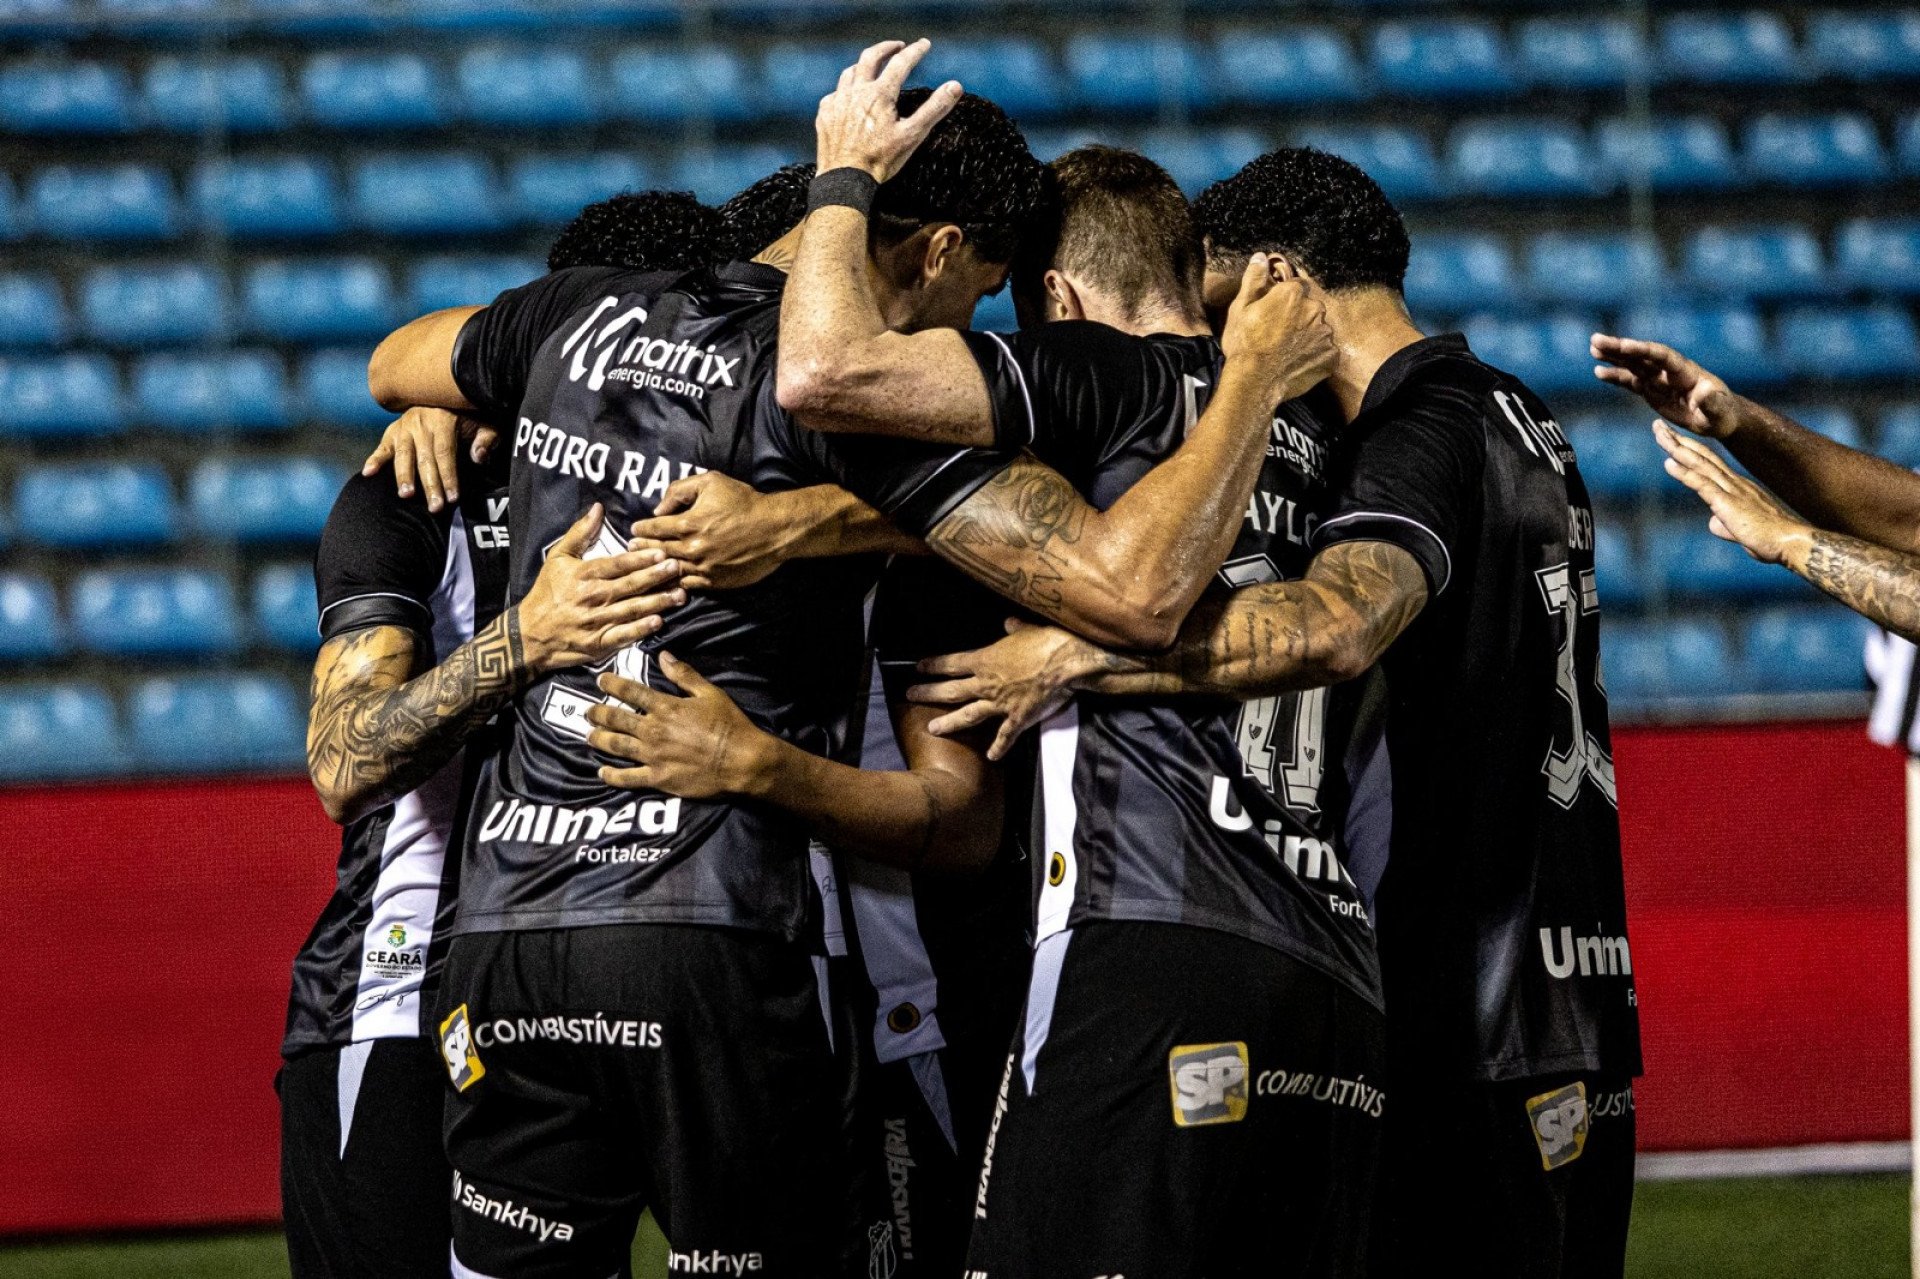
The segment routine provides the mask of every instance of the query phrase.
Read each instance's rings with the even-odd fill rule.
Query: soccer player
[[[1209,293],[1217,299],[1250,253],[1280,253],[1323,288],[1341,352],[1330,380],[1347,423],[1333,509],[1312,534],[1317,551],[1303,581],[1251,586],[1198,607],[1170,652],[1144,657],[1105,652],[1057,629],[1013,635],[999,653],[967,655],[942,668],[966,675],[970,708],[1031,718],[1071,687],[1102,695],[1175,694],[1253,698],[1347,681],[1379,662],[1387,678],[1385,745],[1392,792],[1390,845],[1376,899],[1391,1078],[1379,1275],[1618,1276],[1622,1272],[1633,1181],[1633,1081],[1641,1067],[1605,697],[1599,679],[1591,507],[1571,449],[1547,407],[1518,380],[1477,360],[1459,336],[1424,337],[1409,321],[1400,292],[1409,248],[1401,217],[1373,182],[1348,162],[1306,148],[1264,156],[1202,195],[1196,209],[1210,242]]]
[[[622,193],[587,205],[558,233],[548,252],[547,263],[550,272],[578,266],[614,266],[646,271],[693,265],[706,260],[728,242],[729,232],[723,213],[702,203],[689,192],[654,190]]]

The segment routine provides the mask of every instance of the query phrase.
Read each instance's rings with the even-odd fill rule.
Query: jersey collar
[[[787,273],[770,265],[748,261],[730,261],[715,268],[715,276],[725,282],[771,292],[781,292],[787,281]]]
[[[1376,372],[1365,393],[1360,408],[1360,414],[1364,415],[1377,408],[1399,390],[1415,373],[1432,364],[1449,360],[1474,358],[1465,338],[1461,333],[1448,333],[1425,338],[1401,349],[1385,361]]]

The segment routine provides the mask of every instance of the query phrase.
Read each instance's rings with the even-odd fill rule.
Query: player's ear
[[[965,241],[964,233],[958,225],[946,224],[931,228],[924,243],[921,264],[921,285],[932,285],[945,272],[958,266],[957,258]]]
[[[1074,285],[1064,273],[1056,269],[1049,269],[1043,277],[1046,296],[1046,321],[1085,319],[1085,308]]]

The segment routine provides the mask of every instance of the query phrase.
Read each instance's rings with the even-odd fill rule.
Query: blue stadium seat
[[[1777,336],[1781,361],[1791,371],[1807,378],[1835,379],[1908,377],[1920,373],[1920,338],[1910,314],[1904,308],[1884,305],[1834,308],[1798,307],[1781,314]]]
[[[151,679],[136,688],[128,701],[133,753],[139,768],[164,773],[193,773],[257,769],[298,770],[304,766],[305,706],[285,679],[267,675],[243,674]]]
[[[1139,148],[1164,167],[1190,196],[1196,195],[1208,185],[1231,176],[1268,149],[1267,139],[1249,130],[1231,129],[1214,131],[1154,131],[1139,139]]]
[[[1731,304],[1692,306],[1681,303],[1665,303],[1634,308],[1620,318],[1620,332],[1625,335],[1662,342],[1679,349],[1735,385],[1775,386],[1785,379],[1785,372],[1774,359],[1760,315],[1748,306]]]
[[[1456,314],[1484,307],[1497,309],[1509,306],[1521,292],[1519,278],[1506,243],[1498,236],[1487,234],[1436,234],[1415,239],[1405,283],[1405,297],[1414,309]]]
[[[53,586],[42,576],[6,572],[0,574],[0,663],[11,664],[46,660],[62,655],[69,644]]]
[[[1862,654],[1869,625],[1863,619],[1833,604],[1765,609],[1747,616],[1741,630],[1747,670],[1752,685],[1761,691],[1778,693],[1861,692],[1867,685]]]
[[[19,238],[23,233],[21,209],[13,183],[6,175],[0,173],[0,241],[11,241]]]
[[[1920,469],[1920,403],[1906,402],[1890,406],[1882,416],[1875,439],[1873,451],[1903,466]]]
[[[250,15],[261,28],[277,36],[308,38],[344,36],[364,37],[390,32],[389,18],[376,16],[377,0],[250,0]]]
[[[1395,202],[1413,202],[1436,198],[1445,192],[1438,162],[1425,134],[1415,129],[1392,126],[1309,128],[1298,131],[1297,144],[1312,146],[1339,156],[1365,170]]]
[[[636,191],[648,187],[648,172],[637,157],[627,152],[568,154],[532,154],[514,160],[509,171],[507,197],[518,219],[548,227],[566,222],[588,204],[625,191]]]
[[[1641,606],[1647,595],[1641,563],[1630,534],[1613,525],[1603,524],[1595,529],[1595,548],[1596,582],[1603,610],[1635,609]]]
[[[1016,118],[1026,121],[1056,116],[1067,106],[1060,73],[1045,47],[1031,38],[1012,36],[988,39],[954,39],[937,42],[925,62],[915,72],[914,83],[933,86],[952,78],[958,80],[970,91],[994,101]]]
[[[677,123],[693,118],[709,118],[725,123],[754,119],[763,113],[760,96],[740,54],[721,46],[640,45],[628,47],[611,58],[607,80],[610,110],[622,118],[648,123]],[[832,87],[832,79],[814,91],[814,103]]]
[[[1643,177],[1655,191],[1721,190],[1740,186],[1746,180],[1725,126],[1708,116],[1654,118],[1649,124],[1618,118],[1603,121],[1596,131],[1596,143],[1604,166],[1615,181],[1627,185]]]
[[[1521,76],[1530,84],[1548,88],[1577,90],[1615,88],[1625,83],[1636,68],[1647,63],[1647,49],[1637,26],[1621,18],[1550,18],[1529,19],[1520,25],[1517,42],[1517,63]]]
[[[368,158],[354,168],[350,186],[355,224],[387,234],[411,236],[480,233],[503,228],[511,220],[494,173],[483,157],[466,151],[426,154],[399,154]]]
[[[231,430],[251,433],[280,431],[291,425],[284,366],[278,354],[255,350],[230,350],[206,354],[159,354],[142,359],[133,371],[134,414],[147,425],[188,434],[208,434]]]
[[[1674,620],[1607,624],[1601,642],[1602,676],[1610,703],[1617,708],[1636,709],[1663,701],[1706,698],[1741,691],[1745,676],[1720,623],[1701,620]]]
[[[260,133],[285,129],[290,120],[286,77],[277,63],[261,58],[206,59],[165,56],[150,62],[143,78],[143,100],[147,117],[154,125],[177,132],[196,133],[218,129],[233,133]]]
[[[1811,589],[1787,569],[1755,561],[1744,549],[1709,532],[1707,512],[1702,507],[1698,514],[1657,523],[1646,532],[1649,566],[1672,596],[1693,599],[1761,599],[1802,596]]]
[[[1596,331],[1596,317],[1562,312],[1539,319],[1478,315],[1469,318],[1461,327],[1472,348],[1485,361],[1516,376],[1543,397],[1565,392],[1585,392],[1597,385],[1591,376],[1592,361],[1587,351],[1591,335]]]
[[[1532,242],[1527,255],[1527,278],[1533,295],[1556,302],[1597,306],[1621,306],[1659,292],[1665,281],[1665,265],[1659,243],[1650,236],[1632,233],[1608,232],[1583,234],[1547,233]]]
[[[1684,273],[1687,285],[1703,293],[1763,299],[1818,296],[1828,291],[1827,271],[1820,243],[1805,226],[1790,225],[1737,227],[1709,226],[1698,229],[1688,238],[1684,252]]]
[[[332,171],[320,161],[303,155],[216,160],[199,167],[194,176],[190,194],[197,217],[206,225],[236,238],[302,238],[332,235],[343,228],[338,191]]]
[[[1490,23],[1474,21],[1449,22],[1387,23],[1375,29],[1371,49],[1374,72],[1380,87],[1388,93],[1427,98],[1477,97],[1512,93],[1520,85],[1509,65],[1510,57],[1500,30]]]
[[[1805,73],[1789,29],[1778,14],[1757,11],[1739,14],[1693,13],[1665,19],[1658,38],[1663,73],[1672,79],[1707,84],[1776,84],[1800,80]]]
[[[301,72],[302,107],[308,119],[320,126],[346,130],[435,127],[446,122],[440,71],[420,56],[404,53],[351,53],[332,52],[313,55]]]
[[[151,266],[110,266],[94,268],[81,279],[78,305],[88,337],[103,343],[126,347],[184,344],[211,340],[221,335],[227,325],[227,292],[224,280],[208,267],[190,261]]]
[[[500,293],[528,282],[545,272],[545,264],[536,259],[500,256],[442,256],[423,260],[410,271],[406,308],[409,313],[418,314],[457,306],[484,305],[493,301]]]
[[[702,201],[711,204],[719,204],[760,178],[792,161],[794,157],[788,152],[771,146],[750,144],[714,150],[696,150],[684,152],[677,159],[673,174],[673,184],[676,188],[690,190]]]
[[[269,644],[300,654],[309,654],[317,650],[319,643],[317,601],[312,567],[305,564],[279,564],[265,567],[256,574],[253,584],[253,620],[257,631]]]
[[[1563,421],[1564,430],[1575,451],[1578,468],[1593,500],[1604,503],[1636,503],[1650,496],[1668,496],[1679,487],[1665,475],[1662,466],[1664,455],[1650,432],[1651,414],[1609,412],[1577,415]]]
[[[839,72],[858,58],[859,48],[851,43],[818,44],[781,41],[764,50],[760,66],[759,95],[761,103],[771,114],[811,119],[816,111],[819,98],[833,87]]]
[[[1830,11],[1812,13],[1808,21],[1807,59],[1814,69],[1824,74],[1859,81],[1906,79],[1920,76],[1920,13],[1909,10],[1891,13]]]
[[[367,380],[368,350],[363,349],[319,350],[308,357],[300,373],[299,400],[305,420],[356,429],[382,430],[395,417],[372,399]]]
[[[488,46],[468,50],[459,60],[456,73],[463,117],[477,123],[510,126],[557,127],[592,123],[599,118],[596,79],[583,53],[571,49]]]
[[[975,330],[1007,333],[1017,331],[1019,324],[1011,290],[1003,288],[1000,292],[983,297],[977,306],[969,326]]]
[[[43,348],[63,345],[72,333],[70,318],[58,284],[51,274],[18,272],[0,275],[0,345],[17,348]]]
[[[171,183],[159,168],[134,164],[106,167],[54,166],[37,172],[28,186],[27,202],[33,229],[54,239],[127,241],[165,239],[174,235],[179,228],[179,212]]]
[[[100,355],[69,352],[53,356],[0,358],[0,437],[30,437],[99,436],[114,433],[124,426],[124,408],[117,371],[110,360]]]
[[[111,699],[104,690],[90,683],[64,682],[45,685],[13,685],[0,689],[0,780],[13,782],[53,780],[108,775],[124,772],[130,759]]]
[[[19,62],[0,71],[0,126],[11,132],[27,134],[116,134],[132,129],[135,119],[129,83],[124,69],[104,62]]]
[[[394,325],[395,307],[388,276],[381,264],[366,258],[268,262],[253,267],[244,283],[243,317],[246,330],[268,338],[292,341],[323,341],[384,335]]]
[[[16,483],[13,508],[18,534],[23,541],[61,549],[130,548],[141,550],[176,540],[178,521],[172,489],[166,475],[158,466],[113,463],[42,466],[26,471]]]
[[[1064,50],[1064,69],[1075,100],[1093,110],[1120,113],[1156,112],[1164,103],[1182,103],[1189,107],[1205,107],[1217,99],[1210,69],[1194,46],[1169,36],[1080,35],[1070,38]],[[816,99],[826,88],[816,90]]]
[[[1258,105],[1288,106],[1361,100],[1370,87],[1367,72],[1355,58],[1343,34],[1323,27],[1293,27],[1275,30],[1234,30],[1223,34],[1216,43],[1213,58],[1223,96],[1234,101]]]
[[[1459,192],[1504,198],[1583,196],[1602,194],[1612,183],[1583,132],[1575,125],[1560,119],[1507,119],[1467,122],[1453,130],[1449,147],[1449,170],[1453,185]]]
[[[1841,226],[1835,245],[1835,275],[1844,286],[1865,291],[1910,297],[1920,295],[1920,219],[1856,219]]]
[[[1746,164],[1756,178],[1792,187],[1829,187],[1873,183],[1885,180],[1891,165],[1872,120],[1855,112],[1815,116],[1761,115],[1746,130]]]
[[[242,647],[239,618],[229,583],[224,575],[195,568],[89,570],[75,577],[69,592],[69,610],[77,646],[102,655],[136,657],[186,657],[228,655]]]
[[[306,456],[266,459],[212,459],[198,464],[189,483],[189,502],[197,531],[207,537],[249,543],[317,540],[345,477],[343,469]]]

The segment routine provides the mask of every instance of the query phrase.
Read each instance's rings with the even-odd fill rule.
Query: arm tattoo
[[[309,768],[317,787],[346,809],[358,811],[407,793],[438,771],[474,731],[517,695],[529,681],[517,610],[511,608],[440,664],[408,680],[404,677],[413,666],[412,637],[396,646],[392,628],[378,627],[352,633],[329,645],[315,669],[308,743]]]
[[[928,547],[978,581],[1017,604],[1053,617],[1061,609],[1069,559],[1058,548],[1080,542],[1089,510],[1084,500],[1065,479],[1029,454],[1024,454],[948,515],[926,539]]]
[[[1920,640],[1920,559],[1841,534],[1818,531],[1813,536],[1802,575],[1815,586],[1861,615],[1910,640]]]

